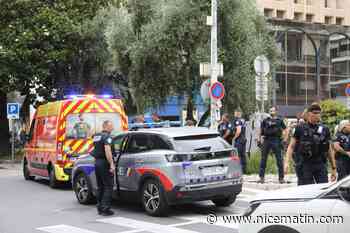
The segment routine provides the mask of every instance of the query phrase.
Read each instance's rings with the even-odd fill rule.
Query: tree
[[[99,8],[108,6],[109,0],[64,0],[60,1],[46,0],[2,0],[0,7],[0,108],[0,142],[0,153],[8,153],[8,122],[5,115],[6,111],[6,93],[15,89],[27,96],[23,110],[28,108],[29,104],[33,102],[36,96],[30,92],[35,88],[37,93],[49,100],[56,97],[54,90],[65,87],[58,84],[71,84],[73,79],[77,82],[85,82],[88,86],[92,86],[90,78],[98,79],[98,73],[103,73],[102,63],[105,64],[103,52],[107,51],[101,44],[101,33],[96,26],[91,33],[88,29],[89,22],[93,20]]]
[[[327,125],[332,132],[333,132],[336,125],[342,120],[349,119],[350,117],[350,111],[345,105],[338,101],[330,99],[321,102],[322,114],[322,122]]]
[[[188,114],[191,110],[193,93],[199,89],[200,81],[198,68],[200,62],[209,61],[210,49],[209,36],[210,28],[205,25],[206,16],[210,14],[210,1],[206,0],[144,1],[131,0],[127,3],[138,7],[121,8],[113,10],[117,17],[110,18],[106,33],[110,51],[114,56],[117,66],[128,77],[129,85],[138,104],[138,110],[142,112],[145,107],[161,104],[170,95],[186,95],[188,99]],[[258,54],[265,54],[273,61],[275,56],[273,39],[270,37],[263,17],[259,15],[252,0],[245,1],[231,0],[221,0],[219,5],[220,39],[220,52],[219,61],[224,63],[225,73],[223,81],[227,90],[224,105],[226,110],[231,111],[240,106],[246,114],[254,111],[255,104],[254,91],[254,84],[255,76],[252,63]],[[149,12],[146,16],[139,12]],[[191,118],[190,114],[187,118]]]

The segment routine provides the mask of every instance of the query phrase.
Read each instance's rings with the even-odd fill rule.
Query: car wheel
[[[85,205],[93,203],[95,199],[92,192],[92,187],[90,182],[85,174],[81,172],[74,178],[73,187],[77,199],[80,204],[84,204]]]
[[[25,180],[34,180],[35,177],[30,175],[30,170],[29,172],[28,164],[26,160],[24,160],[23,165],[23,175]]]
[[[142,196],[142,204],[144,208],[147,213],[148,214],[152,216],[165,216],[168,212],[168,206],[169,208],[167,201],[165,197],[163,186],[156,180],[152,179],[153,180],[147,180],[144,184],[142,188],[141,194]]]
[[[60,184],[60,182],[56,179],[55,170],[55,169],[51,167],[49,170],[49,186],[54,189],[58,188]]]
[[[236,194],[232,194],[232,195],[227,197],[214,199],[212,201],[216,206],[221,207],[225,207],[229,206],[235,202],[236,198]]]

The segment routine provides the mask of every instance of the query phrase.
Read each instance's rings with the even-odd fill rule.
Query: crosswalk
[[[36,228],[36,231],[50,233],[102,233],[106,232],[123,233],[157,233],[161,232],[174,233],[187,233],[210,232],[217,232],[218,230],[222,232],[238,232],[238,225],[224,223],[220,217],[220,216],[227,215],[242,214],[247,206],[249,202],[257,191],[249,190],[249,191],[238,196],[236,202],[232,207],[226,208],[215,209],[215,213],[218,217],[218,221],[214,224],[209,224],[207,221],[207,217],[215,207],[207,202],[202,205],[194,206],[193,211],[181,211],[181,208],[176,210],[169,216],[171,223],[167,224],[162,221],[157,222],[157,218],[151,219],[155,221],[149,221],[146,216],[145,219],[134,218],[130,215],[125,216],[117,214],[115,217],[102,218],[98,218],[93,221],[98,224],[98,228],[92,229],[84,225],[84,226],[72,224],[62,224],[47,226],[43,226]],[[111,227],[114,227],[113,230],[107,230]],[[215,225],[215,229],[209,227],[213,227]],[[122,229],[117,231],[114,229]]]

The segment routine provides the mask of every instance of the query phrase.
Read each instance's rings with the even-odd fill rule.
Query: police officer
[[[285,163],[285,172],[288,173],[289,160],[292,156],[294,149],[296,152],[297,156],[300,156],[302,168],[301,184],[328,183],[327,156],[330,161],[332,169],[332,182],[336,177],[336,167],[335,160],[330,150],[330,132],[328,128],[320,122],[321,107],[316,102],[307,108],[307,122],[297,126],[294,133],[288,148]]]
[[[267,160],[270,150],[272,150],[275,155],[278,169],[279,181],[281,183],[285,183],[284,178],[283,166],[282,147],[282,135],[286,142],[286,125],[282,119],[278,118],[276,108],[272,107],[270,110],[270,117],[264,119],[261,125],[260,134],[258,140],[258,144],[262,144],[262,156],[260,164],[260,168],[259,175],[260,179],[259,183],[264,183],[266,179],[264,179]]]
[[[97,182],[97,209],[99,214],[105,216],[109,216],[115,214],[111,210],[113,186],[113,178],[115,170],[115,167],[112,154],[112,139],[110,134],[113,130],[113,126],[112,122],[107,120],[103,122],[103,131],[93,136],[94,145],[94,149],[92,155],[95,159],[95,170]]]
[[[344,121],[342,122],[341,122],[338,128],[338,132],[337,132],[335,141],[333,145],[336,153],[336,162],[337,166],[338,180],[340,180],[344,178],[349,175],[350,175],[350,122],[348,121]]]
[[[233,128],[231,122],[230,124],[229,115],[226,113],[222,115],[222,119],[218,126],[218,130],[221,137],[227,141],[230,145],[232,145],[233,133]]]
[[[302,161],[301,156],[297,153],[299,144],[300,143],[296,142],[292,155],[292,157],[294,164],[295,171],[297,178],[297,184],[299,185],[303,185],[303,181],[302,176],[303,178],[302,167]],[[306,123],[307,121],[307,110],[304,111],[304,112],[297,116],[297,122],[292,125],[291,126],[288,134],[289,140],[289,144],[290,142],[292,137],[293,137],[296,127]],[[288,167],[285,166],[284,169],[286,175],[288,172]],[[290,159],[291,158],[286,158],[286,161],[289,161]],[[288,152],[287,155],[285,156],[288,156]]]
[[[246,123],[244,119],[242,118],[242,114],[240,110],[236,110],[234,113],[234,118],[232,124],[234,128],[234,132],[235,132],[233,139],[233,144],[236,149],[237,149],[240,160],[243,173],[246,174],[246,141],[247,143],[246,134]]]

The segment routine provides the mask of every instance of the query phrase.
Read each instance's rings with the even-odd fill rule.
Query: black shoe
[[[265,183],[265,179],[263,178],[259,178],[261,179],[257,181],[257,183],[264,184]]]
[[[100,210],[99,215],[105,216],[109,216],[114,215],[114,212],[108,209],[108,210],[101,211]]]
[[[279,183],[281,184],[285,184],[287,182],[282,178],[283,179],[279,179]]]

